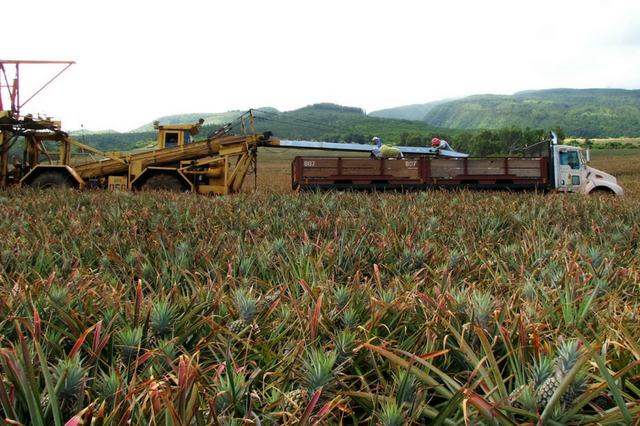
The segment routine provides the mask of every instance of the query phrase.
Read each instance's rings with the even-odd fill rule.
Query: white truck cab
[[[560,191],[588,194],[594,192],[607,192],[619,195],[623,195],[623,189],[619,186],[615,177],[609,174],[591,167],[588,165],[589,161],[583,154],[583,149],[579,147],[552,144],[556,188]],[[554,141],[556,141],[555,134]]]

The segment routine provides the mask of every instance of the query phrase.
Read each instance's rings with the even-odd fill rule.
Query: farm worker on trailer
[[[432,138],[432,147],[437,149],[440,150],[453,151],[453,150],[447,141],[436,138]]]
[[[387,145],[382,145],[380,137],[375,137],[371,140],[377,143],[372,152],[372,155],[376,157],[403,157],[402,153],[399,149],[391,147]]]
[[[380,138],[376,136],[377,137],[373,137],[372,140],[375,144],[375,146],[372,152],[373,156],[378,157],[380,157],[381,147],[382,147],[381,140]]]

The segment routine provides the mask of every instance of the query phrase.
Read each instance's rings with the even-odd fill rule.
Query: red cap
[[[435,146],[439,145],[441,141],[441,140],[437,138],[433,138],[432,141],[432,145]]]

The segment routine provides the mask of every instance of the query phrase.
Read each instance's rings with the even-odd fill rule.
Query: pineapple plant
[[[419,387],[418,381],[414,374],[407,370],[402,369],[394,377],[397,385],[396,394],[396,399],[401,405],[406,403],[410,405],[414,403],[418,395]]]
[[[343,330],[336,335],[334,339],[336,354],[337,354],[336,361],[340,366],[349,365],[353,362],[354,351],[355,343],[355,336],[351,332],[347,330]]]
[[[242,406],[240,402],[245,392],[246,384],[244,375],[241,373],[232,373],[227,370],[226,374],[222,374],[218,377],[217,384],[218,393],[215,402],[216,411],[218,415],[227,414],[237,414],[243,415],[247,413],[234,413],[234,411],[241,410]]]
[[[13,268],[12,268],[14,261],[14,255],[12,251],[11,250],[3,249],[0,255],[0,266],[2,266],[2,272],[11,272]]]
[[[403,426],[407,424],[406,416],[404,412],[402,411],[402,407],[398,405],[394,399],[390,399],[385,403],[383,403],[381,409],[379,413],[377,413],[378,421],[377,425],[382,426]]]
[[[554,361],[552,357],[548,356],[540,356],[534,359],[529,372],[530,374],[530,380],[529,385],[532,389],[536,390],[540,385],[546,381],[553,375],[554,371]]]
[[[351,329],[356,327],[360,324],[361,318],[360,312],[357,307],[353,306],[348,306],[342,313],[341,317],[340,322],[342,326],[345,330]]]
[[[565,341],[561,342],[555,362],[553,374],[542,383],[540,385],[536,393],[536,405],[540,411],[544,410],[552,396],[555,392],[564,378],[574,366],[582,354],[580,343],[576,340],[571,341]],[[576,392],[581,389],[574,389],[570,387],[565,391],[561,397],[561,403],[563,407],[568,408],[573,402],[577,396]]]
[[[467,293],[463,289],[453,288],[450,293],[451,299],[451,306],[450,310],[461,325],[468,322],[469,318],[467,314],[469,307],[468,298]]]
[[[173,360],[178,356],[178,349],[175,343],[169,339],[164,338],[157,341],[155,347],[157,349],[158,357],[158,361],[160,365],[164,371],[170,371],[172,364]]]
[[[109,410],[113,409],[119,399],[118,397],[120,393],[122,393],[121,379],[117,372],[112,370],[107,373],[104,371],[98,380],[98,386],[99,394],[105,402],[105,404]]]
[[[491,315],[493,308],[493,300],[491,294],[487,292],[474,291],[471,295],[468,307],[470,318],[485,336],[490,340],[490,335],[489,331],[490,325]],[[466,337],[470,342],[471,347],[478,349],[480,346],[480,340],[476,330],[472,327],[467,328]]]
[[[151,343],[155,343],[162,339],[165,339],[171,336],[173,332],[173,325],[176,314],[176,310],[170,303],[168,300],[157,300],[152,305],[150,315],[150,329],[151,333],[150,335]]]
[[[534,357],[533,362],[529,370],[529,380],[526,384],[522,384],[516,387],[513,392],[509,395],[509,401],[511,405],[517,408],[524,408],[535,412],[535,393],[539,386],[552,376],[554,369],[554,361],[552,357],[548,356],[541,356],[537,358]]]
[[[260,330],[254,322],[257,311],[257,300],[249,291],[243,288],[238,288],[233,293],[233,299],[238,316],[236,320],[229,324],[228,328],[231,333],[239,335],[250,326],[255,334]]]
[[[51,356],[54,354],[59,355],[61,352],[63,337],[61,333],[55,329],[47,328],[44,334],[44,346],[45,352],[49,358]]]
[[[138,355],[139,348],[141,344],[142,340],[143,331],[141,327],[132,328],[128,326],[117,335],[117,348],[124,365],[128,365],[132,363]]]
[[[49,301],[57,306],[62,308],[66,307],[68,302],[69,296],[69,289],[63,286],[55,285],[50,288],[48,293]]]
[[[348,288],[341,286],[337,286],[334,291],[333,298],[334,305],[327,315],[330,321],[332,321],[338,328],[342,328],[343,324],[342,320],[341,315],[349,302],[350,296]]]
[[[82,364],[80,357],[77,355],[72,358],[60,360],[58,365],[53,369],[53,375],[56,380],[57,395],[63,417],[65,421],[69,420],[75,415],[78,410],[77,403],[83,392],[85,381],[86,371]]]
[[[493,301],[490,293],[486,293],[477,291],[472,293],[470,306],[471,310],[471,317],[477,326],[487,333],[490,325],[489,324],[493,307]]]
[[[335,375],[339,367],[335,368],[336,362],[338,355],[335,351],[326,352],[321,349],[313,349],[308,351],[306,356],[303,360],[303,369],[301,377],[303,383],[303,387],[309,397],[313,396],[316,392],[322,388],[322,393],[319,401],[326,401],[334,392],[336,385]]]
[[[535,389],[530,385],[522,385],[515,390],[510,396],[509,401],[513,407],[525,410],[532,413],[536,412],[536,402]],[[526,423],[526,417],[516,414],[515,419],[520,423]]]

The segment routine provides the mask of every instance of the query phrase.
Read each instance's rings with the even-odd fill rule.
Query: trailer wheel
[[[142,187],[143,190],[165,190],[172,191],[181,192],[188,191],[186,185],[182,182],[180,178],[174,175],[166,174],[158,174],[151,177],[146,181]]]
[[[60,187],[69,188],[74,188],[74,182],[72,178],[64,173],[56,172],[52,172],[43,173],[36,177],[32,182],[30,186],[34,189],[44,189]]]

